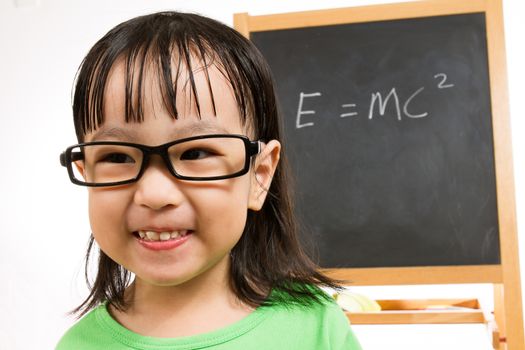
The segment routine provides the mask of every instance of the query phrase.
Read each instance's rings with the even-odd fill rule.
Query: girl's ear
[[[78,172],[83,176],[85,175],[84,170],[84,162],[82,161],[77,161],[73,162],[73,163],[75,167],[76,167]]]
[[[272,140],[266,144],[263,144],[261,153],[257,157],[255,163],[253,176],[251,178],[251,187],[248,208],[252,210],[257,211],[261,209],[263,205],[280,157],[281,144],[276,140]]]

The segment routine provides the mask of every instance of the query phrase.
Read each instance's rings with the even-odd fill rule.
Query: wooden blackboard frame
[[[326,270],[332,277],[352,281],[352,285],[388,285],[490,283],[494,285],[496,322],[500,333],[505,340],[503,346],[513,350],[525,350],[525,344],[523,328],[522,303],[518,248],[510,126],[502,6],[501,0],[474,0],[464,1],[442,0],[431,0],[402,3],[279,14],[254,16],[244,13],[234,14],[234,27],[249,39],[252,32],[352,23],[357,23],[474,13],[485,13],[486,24],[491,102],[495,165],[501,263],[496,265],[421,267],[383,268],[347,268]]]

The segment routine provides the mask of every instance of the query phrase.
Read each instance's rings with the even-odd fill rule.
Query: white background
[[[0,249],[0,349],[51,349],[74,320],[65,314],[87,295],[83,280],[83,257],[89,232],[85,189],[70,184],[64,168],[59,165],[58,155],[67,146],[75,142],[71,111],[71,88],[76,69],[92,44],[117,23],[137,15],[168,9],[184,10],[201,13],[231,25],[234,12],[248,12],[253,15],[379,3],[384,1],[295,0],[291,1],[210,1],[137,1],[5,0],[0,0],[0,226],[2,234]],[[504,0],[504,7],[515,173],[523,291],[525,278],[525,165],[523,151],[525,144],[523,93],[525,52],[523,44],[525,3],[519,0]],[[354,326],[365,349],[488,349],[489,342],[482,325],[440,326]],[[359,289],[376,298],[479,297],[490,307],[491,289],[485,285],[467,286],[430,286]]]

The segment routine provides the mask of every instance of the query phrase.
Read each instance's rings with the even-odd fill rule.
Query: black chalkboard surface
[[[289,157],[296,180],[297,212],[308,236],[317,245],[322,267],[390,267],[500,264],[500,255],[486,35],[485,13],[467,14],[253,32],[249,36],[272,66],[285,123],[285,151]]]

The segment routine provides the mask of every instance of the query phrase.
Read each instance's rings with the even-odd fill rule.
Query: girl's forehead
[[[198,60],[193,60],[191,69],[185,65],[177,66],[173,63],[171,74],[172,79],[170,83],[175,96],[169,96],[168,88],[156,65],[148,64],[144,65],[143,69],[127,69],[124,62],[116,62],[109,72],[104,95],[104,107],[119,105],[125,107],[127,96],[134,108],[139,104],[145,108],[156,109],[167,106],[169,99],[175,99],[177,103],[177,112],[181,115],[190,115],[201,110],[203,115],[207,108],[215,109],[219,107],[225,107],[234,104],[238,108],[233,88],[230,82],[217,65],[213,64],[206,66]]]
[[[132,75],[131,94],[128,86],[130,77],[123,62],[116,63],[109,73],[103,100],[104,122],[90,135],[86,135],[88,139],[99,138],[107,135],[107,130],[113,130],[113,135],[117,129],[132,131],[127,134],[151,132],[185,136],[188,135],[218,133],[237,133],[248,134],[240,114],[240,110],[236,100],[234,92],[230,82],[216,65],[202,66],[196,59],[191,73],[186,67],[181,67],[177,72],[173,71],[174,81],[177,118],[173,117],[167,107],[166,98],[170,98],[163,87],[163,82],[154,66],[150,65],[145,66],[142,79],[139,78],[139,71],[134,71]],[[139,107],[143,113],[143,120],[139,122],[126,122],[126,120],[137,120],[125,117],[132,110],[138,111]]]

